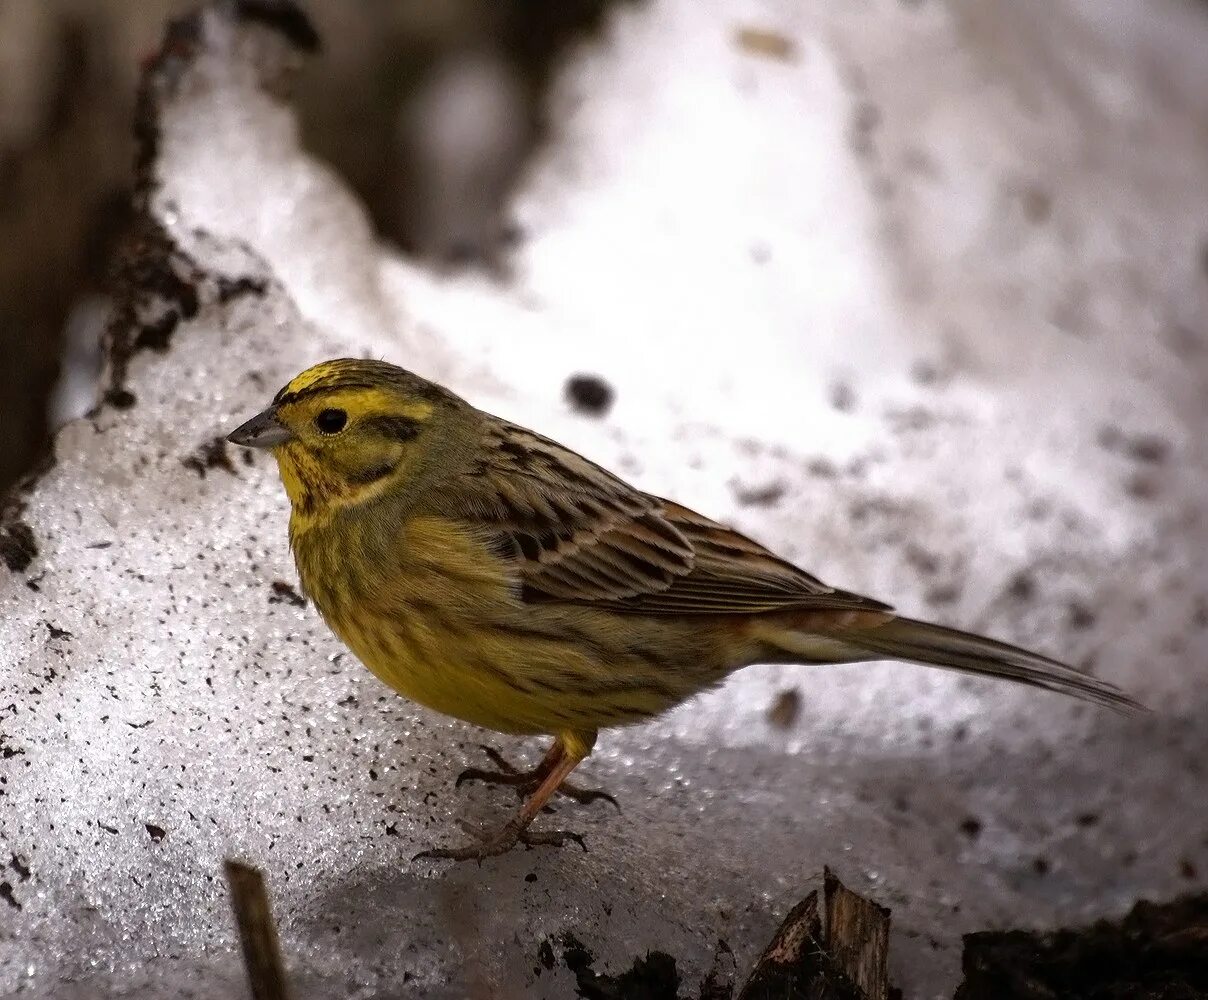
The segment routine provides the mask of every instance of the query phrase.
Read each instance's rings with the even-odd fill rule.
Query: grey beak
[[[227,436],[227,440],[233,444],[255,448],[272,448],[285,443],[292,438],[291,431],[278,421],[274,408],[270,407],[250,419]]]

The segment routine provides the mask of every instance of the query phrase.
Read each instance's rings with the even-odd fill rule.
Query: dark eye
[[[317,429],[324,434],[335,434],[345,428],[347,421],[347,412],[341,409],[325,409],[316,416],[314,422]]]

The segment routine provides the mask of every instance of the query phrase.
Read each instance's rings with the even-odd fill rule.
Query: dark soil
[[[955,1000],[1196,1000],[1208,1000],[1208,894],[1184,897],[1168,904],[1138,903],[1122,922],[1100,921],[1086,928],[1041,934],[1023,931],[985,932],[966,935],[963,961],[964,979]]]

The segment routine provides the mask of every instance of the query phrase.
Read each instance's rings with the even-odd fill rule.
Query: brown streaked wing
[[[830,587],[746,537],[683,506],[638,491],[614,475],[550,439],[497,419],[488,432],[485,450],[471,474],[482,479],[486,495],[473,514],[516,561],[525,601],[569,601],[638,614],[754,613],[794,608],[888,610],[887,604]]]
[[[684,535],[693,548],[696,560],[692,572],[673,581],[671,586],[660,592],[608,603],[610,607],[631,613],[660,614],[756,613],[794,609],[889,611],[890,606],[874,599],[830,587],[817,578],[776,555],[750,538],[672,501],[659,501],[665,518]]]
[[[694,561],[693,547],[662,513],[660,504],[597,465],[545,437],[501,420],[493,420],[486,436],[484,451],[469,474],[480,479],[482,490],[471,516],[498,541],[497,547],[515,559],[525,600],[577,601],[620,600],[667,589],[674,580],[690,572]]]

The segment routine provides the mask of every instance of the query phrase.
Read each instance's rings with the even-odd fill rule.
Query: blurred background
[[[297,102],[308,148],[335,167],[366,205],[382,238],[415,257],[448,268],[500,269],[509,245],[522,236],[504,209],[527,159],[546,135],[547,90],[568,50],[606,26],[611,6],[637,6],[646,0],[312,0],[304,5],[323,40],[323,52],[306,65]],[[132,111],[141,61],[156,50],[166,20],[195,6],[187,0],[0,0],[0,385],[0,494],[46,451],[53,428],[91,407],[100,360],[98,339],[106,318],[105,282],[129,219]],[[1151,5],[1137,0],[1071,0],[1058,8],[1039,2],[900,0],[906,8],[948,7],[969,48],[988,55],[1015,84],[1025,105],[1055,99],[1081,107],[1088,121],[1099,113],[1135,115],[1124,94],[1088,93],[1074,67],[1090,58],[1140,65],[1164,106],[1195,113],[1208,130],[1208,74],[1199,34],[1186,32],[1188,11],[1208,19],[1208,1],[1178,0]],[[1055,21],[1094,21],[1092,52],[1063,49]],[[1043,185],[1032,185],[1018,193],[1028,219],[1043,223],[1053,210]],[[775,60],[782,39],[772,36],[744,41]],[[865,147],[879,125],[874,116],[854,126]],[[750,5],[734,4],[737,19]]]
[[[323,51],[306,67],[297,101],[308,148],[333,165],[365,203],[382,237],[407,253],[443,267],[497,270],[515,230],[502,210],[529,153],[542,142],[544,94],[565,50],[600,28],[609,7],[637,0],[313,0],[305,6],[323,40]],[[165,21],[196,6],[188,0],[0,0],[0,360],[0,495],[19,479],[47,449],[54,428],[92,407],[101,363],[100,338],[107,317],[106,282],[130,218],[133,107],[141,62],[160,45]]]

